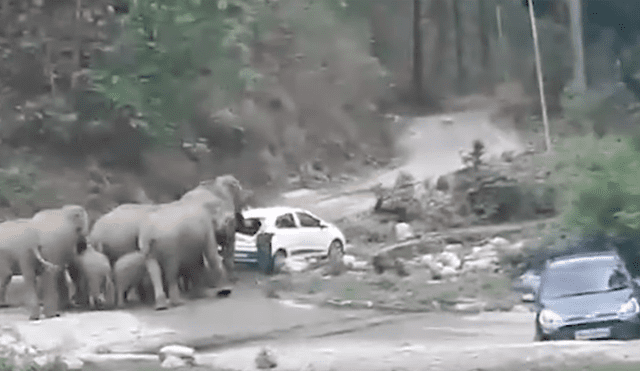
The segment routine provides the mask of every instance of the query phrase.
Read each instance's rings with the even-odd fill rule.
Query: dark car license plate
[[[585,340],[603,338],[607,338],[611,336],[611,329],[607,327],[605,328],[599,328],[591,329],[576,331],[575,334],[575,340]]]

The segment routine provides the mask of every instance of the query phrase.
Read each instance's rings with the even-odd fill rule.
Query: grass
[[[436,283],[430,282],[432,274],[426,269],[416,267],[410,276],[402,278],[391,272],[380,275],[370,272],[359,274],[347,273],[337,277],[325,278],[318,273],[295,276],[289,289],[296,296],[316,302],[326,302],[326,300],[372,302],[374,306],[403,308],[407,310],[424,311],[432,310],[435,302],[448,306],[455,305],[460,298],[471,298],[486,302],[489,308],[500,309],[510,309],[517,301],[510,289],[510,278],[499,275],[483,274],[474,274],[463,277],[454,282],[444,281]]]

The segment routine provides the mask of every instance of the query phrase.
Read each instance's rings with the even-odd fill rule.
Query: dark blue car
[[[639,301],[640,287],[637,281],[632,279],[621,258],[613,251],[585,253],[561,257],[548,261],[542,273],[539,289],[535,297],[536,316],[535,323],[535,341],[558,340],[619,339],[632,339],[640,337],[640,308]]]

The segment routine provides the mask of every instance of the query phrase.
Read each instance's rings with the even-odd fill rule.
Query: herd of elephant
[[[211,180],[204,181],[175,201],[163,204],[123,204],[98,218],[90,230],[88,213],[82,206],[72,205],[37,212],[31,219],[18,219],[0,223],[0,306],[7,306],[6,291],[13,275],[22,275],[26,288],[26,303],[30,311],[30,319],[37,320],[42,315],[47,318],[58,316],[61,310],[77,307],[94,309],[125,306],[127,294],[135,291],[142,302],[154,303],[157,310],[183,304],[182,294],[188,292],[197,295],[206,287],[216,287],[219,294],[227,295],[231,292],[229,285],[236,280],[234,272],[235,233],[243,222],[241,210],[251,193],[242,189],[239,181],[233,175],[223,175]]]

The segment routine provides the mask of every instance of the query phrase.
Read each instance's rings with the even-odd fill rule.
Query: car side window
[[[277,228],[296,228],[296,225],[292,214],[288,213],[283,215],[282,215],[277,218],[275,223]]]
[[[308,214],[300,212],[297,212],[296,215],[298,218],[302,227],[319,227],[321,223],[320,222],[319,220],[315,218]]]

